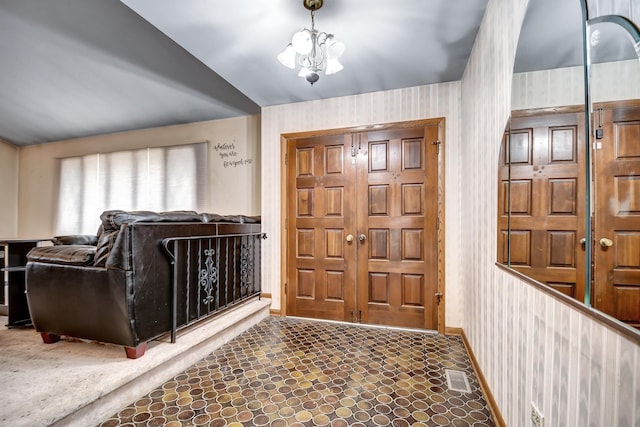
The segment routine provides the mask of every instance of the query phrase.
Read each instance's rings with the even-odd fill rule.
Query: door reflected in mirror
[[[640,58],[640,36],[635,25],[625,19],[622,26],[603,17],[591,20],[587,28],[588,49],[583,48],[583,18],[580,0],[530,0],[524,20],[516,54],[512,90],[512,115],[502,143],[498,182],[498,261],[544,285],[613,317],[632,327],[640,328]],[[585,51],[589,52],[588,73],[591,104],[585,107]]]
[[[584,229],[586,210],[585,201],[585,159],[584,112],[582,106],[574,107],[558,108],[553,112],[542,110],[516,111],[512,113],[508,143],[506,149],[508,163],[501,169],[509,173],[508,187],[509,207],[509,265],[514,269],[573,298],[584,300],[585,282]]]
[[[624,27],[614,22],[598,22],[589,26],[590,40],[592,104],[593,150],[593,203],[594,209],[593,232],[593,307],[637,328],[640,327],[640,63],[634,48],[633,39]]]

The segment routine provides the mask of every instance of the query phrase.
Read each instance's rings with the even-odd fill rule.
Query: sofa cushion
[[[96,251],[95,253],[94,264],[96,266],[104,267],[107,259],[113,247],[118,234],[119,230],[113,230],[109,231],[103,231],[98,239]]]
[[[91,245],[95,246],[97,244],[98,238],[96,235],[67,235],[63,236],[57,236],[53,237],[52,241],[54,245]]]
[[[102,213],[100,217],[105,232],[115,230],[119,230],[121,225],[125,223],[146,222],[202,222],[201,216],[194,211],[172,211],[166,212],[136,211],[108,210]]]
[[[88,245],[56,245],[52,246],[34,247],[27,255],[28,261],[54,263],[54,264],[73,265],[84,266],[92,264],[96,250],[96,246]]]
[[[228,222],[235,223],[260,223],[260,217],[247,216],[243,215],[221,215],[213,213],[205,213],[201,214],[203,222],[208,223]]]

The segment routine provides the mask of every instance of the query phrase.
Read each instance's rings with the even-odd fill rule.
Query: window
[[[57,235],[82,233],[86,234],[95,233],[99,225],[99,216],[105,209],[166,211],[171,210],[203,210],[206,196],[207,143],[185,145],[142,149],[59,159],[59,178],[58,205],[55,231]]]

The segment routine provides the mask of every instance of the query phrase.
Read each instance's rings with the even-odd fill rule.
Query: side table
[[[2,302],[8,310],[8,320],[7,327],[18,327],[31,325],[31,320],[25,290],[26,279],[25,274],[27,260],[26,255],[32,248],[50,240],[48,239],[0,239],[0,270],[2,273]]]

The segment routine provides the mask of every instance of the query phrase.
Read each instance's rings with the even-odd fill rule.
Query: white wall
[[[340,128],[441,117],[445,117],[445,177],[446,185],[454,189],[458,187],[459,167],[459,134],[460,82],[441,84],[409,88],[269,107],[262,109],[262,214],[263,228],[269,238],[263,242],[263,291],[273,294],[272,309],[281,309],[280,289],[284,280],[280,269],[283,255],[281,249],[280,221],[283,214],[281,210],[281,160],[282,156],[280,135],[286,133]],[[446,326],[458,326],[462,324],[461,290],[458,278],[459,262],[453,257],[446,257]],[[446,253],[458,253],[460,219],[456,213],[460,204],[457,192],[453,190],[446,192],[445,209]]]
[[[16,237],[18,232],[18,160],[19,156],[17,147],[0,140],[0,238],[9,238]]]
[[[463,289],[465,314],[463,326],[507,425],[528,427],[532,401],[542,410],[546,426],[640,426],[640,347],[617,332],[519,280],[495,266],[496,242],[497,164],[501,137],[510,111],[511,75],[517,39],[527,0],[490,0],[483,23],[462,81],[461,148],[461,169],[467,177],[474,177],[457,189],[464,201],[462,239],[465,243],[460,252],[446,254],[463,261],[461,284]]]
[[[224,214],[235,214],[258,215],[260,211],[260,116],[247,116],[243,117],[147,129],[68,140],[20,148],[19,165],[19,195],[18,206],[20,217],[18,228],[18,236],[34,236],[45,237],[54,235],[54,222],[56,206],[56,187],[58,179],[57,158],[100,152],[106,152],[209,141],[209,153],[208,160],[209,178],[206,211]],[[233,144],[234,150],[215,150],[218,144]],[[252,160],[236,166],[224,164],[232,160]],[[221,157],[223,151],[230,155],[236,153],[233,157]]]

